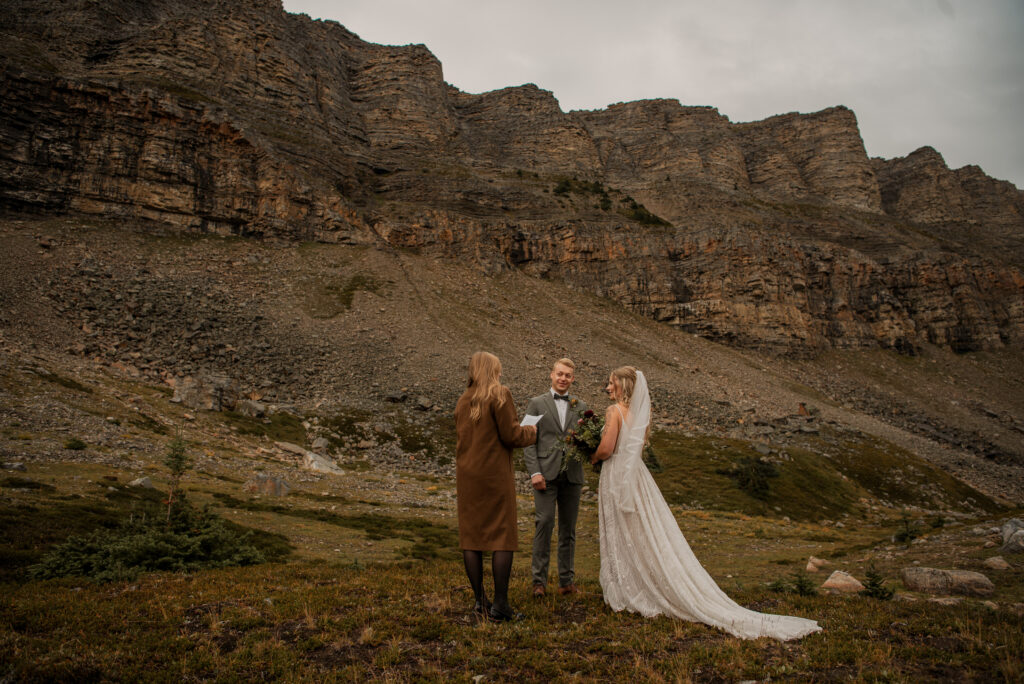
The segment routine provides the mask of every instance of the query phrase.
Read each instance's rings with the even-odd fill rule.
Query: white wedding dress
[[[615,611],[628,610],[650,617],[661,614],[714,626],[740,638],[752,639],[764,636],[782,640],[799,638],[821,629],[815,621],[797,617],[763,614],[743,608],[722,591],[696,558],[642,459],[642,453],[650,417],[650,398],[644,375],[639,371],[630,407],[624,418],[613,455],[603,463],[599,488],[600,581],[606,603]]]

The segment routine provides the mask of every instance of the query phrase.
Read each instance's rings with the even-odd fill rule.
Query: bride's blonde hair
[[[637,369],[632,366],[624,366],[616,369],[611,372],[611,376],[622,392],[621,401],[628,407],[630,403],[635,386],[637,377]]]
[[[470,405],[470,418],[476,422],[480,417],[483,404],[493,399],[497,399],[497,405],[501,406],[504,402],[504,396],[499,379],[502,371],[501,361],[493,354],[481,351],[473,354],[469,362],[467,388]]]

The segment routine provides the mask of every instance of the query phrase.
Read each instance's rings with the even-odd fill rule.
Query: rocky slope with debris
[[[1024,436],[1024,355],[1010,350],[962,355],[930,345],[913,358],[890,351],[840,351],[804,361],[728,347],[650,320],[582,289],[507,270],[487,275],[475,268],[426,255],[358,246],[256,242],[244,239],[163,234],[71,219],[2,221],[0,247],[10,258],[0,273],[0,337],[8,389],[3,404],[5,461],[29,450],[58,459],[69,456],[59,445],[68,434],[86,435],[104,445],[105,453],[159,448],[160,436],[146,446],[107,420],[112,408],[87,409],[88,393],[69,403],[51,396],[69,384],[122,387],[111,400],[124,421],[167,432],[188,413],[219,439],[229,439],[223,421],[241,430],[281,430],[249,456],[295,462],[273,442],[291,443],[348,462],[449,472],[452,454],[451,410],[463,387],[467,358],[478,349],[494,350],[504,362],[506,380],[520,406],[546,386],[551,361],[566,354],[578,361],[578,392],[593,406],[605,405],[601,389],[611,369],[626,362],[644,368],[651,380],[658,430],[681,435],[705,435],[755,444],[768,456],[787,446],[828,454],[850,440],[907,449],[990,495],[1009,502],[1023,502]],[[23,432],[45,435],[24,443],[17,436]]]

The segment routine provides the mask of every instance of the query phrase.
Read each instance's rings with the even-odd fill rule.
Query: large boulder
[[[268,409],[267,405],[260,401],[245,399],[235,402],[234,410],[238,413],[253,418],[263,418],[267,413]]]
[[[831,593],[858,593],[864,589],[864,585],[858,580],[850,574],[836,569],[822,585],[822,589]]]
[[[994,556],[985,560],[982,564],[986,567],[995,570],[1007,570],[1011,567],[1007,561],[1000,556]]]
[[[1019,519],[1015,518],[1009,520],[1003,524],[1000,531],[1003,539],[1003,546],[1001,550],[1004,553],[1020,553],[1024,552],[1024,523]]]
[[[1024,530],[1018,530],[1010,536],[1001,549],[1002,553],[1020,553],[1024,552]]]
[[[284,451],[301,457],[300,465],[304,468],[312,471],[336,474],[344,474],[344,471],[331,460],[297,445],[285,442],[275,442],[275,446]]]
[[[830,565],[830,562],[824,559],[817,558],[813,556],[810,556],[807,563],[806,568],[806,572],[817,572]]]
[[[175,383],[174,394],[171,401],[198,410],[218,411],[234,409],[240,398],[240,390],[238,384],[232,379],[223,375],[209,375],[189,376],[179,379]]]
[[[901,570],[901,578],[906,588],[915,591],[933,594],[961,594],[975,596],[988,596],[994,591],[994,584],[984,575],[977,572],[961,570],[949,570],[921,567],[909,567]]]
[[[283,480],[279,478],[263,474],[258,474],[243,484],[243,491],[250,494],[255,494],[267,496],[286,496],[290,490],[290,486]]]
[[[1024,530],[1024,522],[1017,518],[1007,520],[1001,527],[1000,530],[1004,544],[1007,544],[1017,531]]]

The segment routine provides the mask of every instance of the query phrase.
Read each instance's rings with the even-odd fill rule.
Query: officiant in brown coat
[[[518,545],[515,486],[512,457],[513,448],[530,445],[536,441],[536,427],[520,426],[510,390],[499,383],[502,370],[499,358],[487,352],[477,352],[470,359],[467,388],[458,401],[455,411],[456,434],[456,485],[460,544],[468,577],[476,598],[474,611],[495,620],[511,620],[518,616],[508,603],[507,593],[514,552]],[[488,604],[482,581],[484,551],[491,551],[494,580],[494,604]]]

